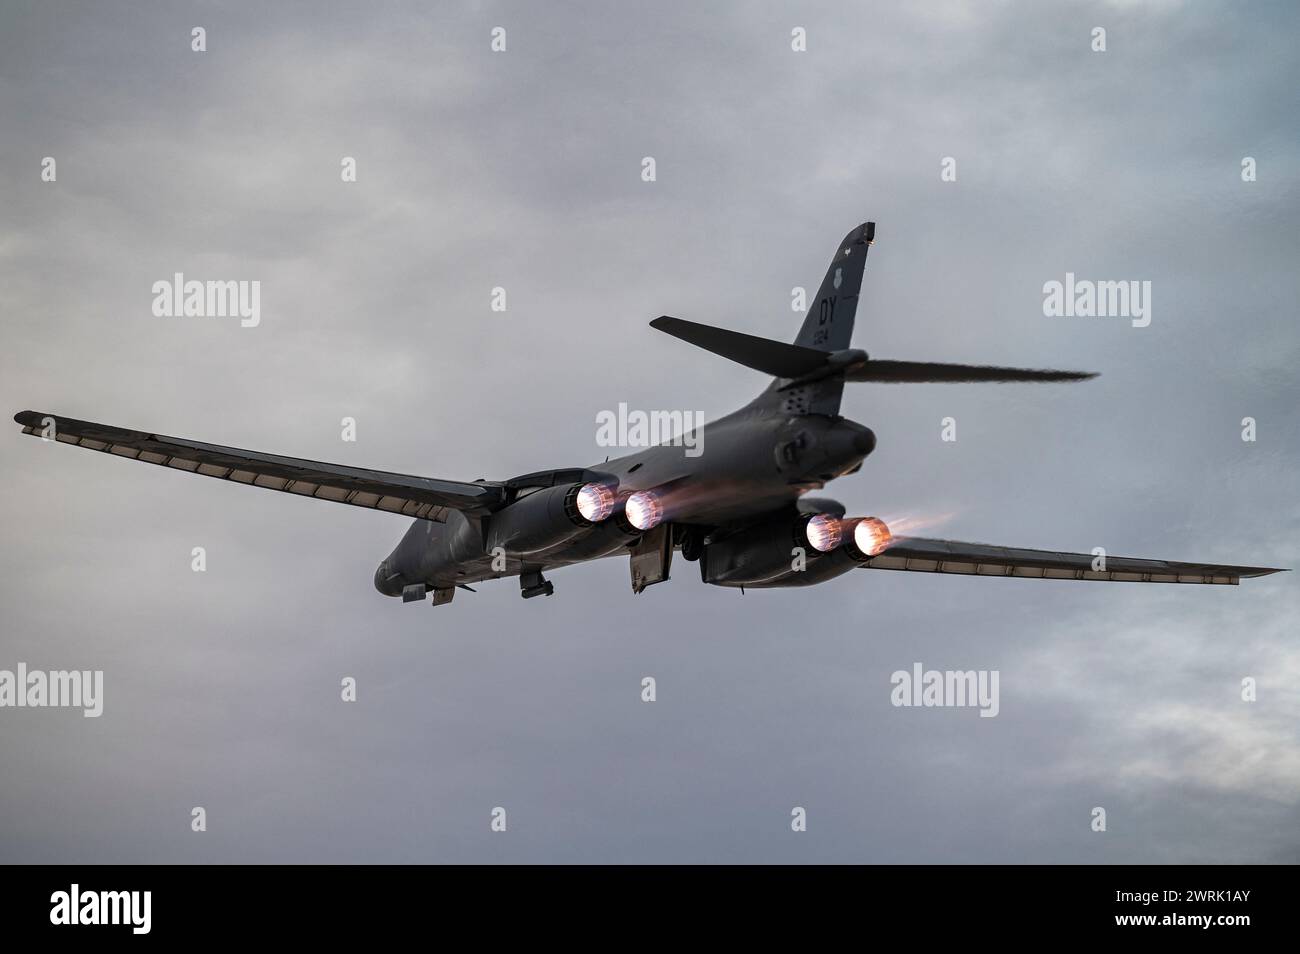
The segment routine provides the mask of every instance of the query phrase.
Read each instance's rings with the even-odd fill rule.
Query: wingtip
[[[1259,567],[1246,567],[1238,574],[1241,579],[1255,579],[1264,577],[1278,573],[1291,572],[1291,568]]]

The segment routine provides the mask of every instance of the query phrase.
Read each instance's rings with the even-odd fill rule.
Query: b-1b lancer
[[[741,409],[702,427],[692,440],[666,443],[588,467],[541,471],[501,481],[460,482],[315,462],[129,430],[33,411],[14,415],[25,433],[166,467],[298,495],[413,516],[409,530],[375,572],[374,585],[384,595],[442,605],[473,582],[517,576],[525,599],[554,592],[543,572],[612,555],[629,557],[633,591],[668,579],[673,555],[698,563],[704,583],[729,587],[785,587],[818,584],[858,568],[1039,579],[1224,584],[1277,572],[1275,568],[1170,561],[1027,549],[897,535],[877,516],[849,516],[837,501],[807,495],[835,478],[857,472],[877,444],[872,430],[839,414],[845,382],[1073,382],[1096,376],[1090,373],[878,359],[850,346],[860,288],[875,229],[870,221],[853,229],[840,244],[793,344],[663,316],[650,326],[773,378],[764,391]],[[683,446],[702,449],[698,457],[684,453]]]

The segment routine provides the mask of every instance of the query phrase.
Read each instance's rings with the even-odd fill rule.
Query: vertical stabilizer
[[[850,348],[859,296],[868,250],[874,239],[875,223],[867,222],[853,229],[838,246],[816,296],[810,301],[807,315],[794,343],[802,347],[826,351],[838,351]],[[838,415],[844,383],[842,378],[834,378],[779,392],[783,410],[791,415],[809,414]],[[778,379],[769,390],[776,390],[787,382]]]

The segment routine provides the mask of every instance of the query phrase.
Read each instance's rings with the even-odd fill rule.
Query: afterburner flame
[[[859,551],[868,556],[875,556],[887,549],[894,540],[888,526],[880,519],[873,517],[866,517],[858,521],[853,531],[854,544]]]
[[[598,523],[608,518],[613,511],[616,496],[613,490],[604,484],[596,483],[588,483],[581,487],[576,496],[576,507],[579,514],[590,523]]]
[[[661,522],[663,518],[663,507],[659,494],[651,489],[634,493],[628,498],[625,507],[625,512],[628,522],[634,527],[640,530],[650,530]]]
[[[903,537],[918,535],[925,531],[934,529],[950,520],[956,514],[949,512],[927,512],[925,513],[895,514],[890,515],[886,518],[879,518],[886,522],[892,537],[896,539]]]
[[[839,546],[843,537],[841,522],[838,518],[821,512],[812,517],[805,526],[805,534],[811,547],[820,552],[829,552]]]

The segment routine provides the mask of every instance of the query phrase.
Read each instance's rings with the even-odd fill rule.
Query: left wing
[[[496,483],[443,480],[299,459],[113,427],[29,410],[14,414],[24,433],[131,459],[248,485],[436,521],[444,520],[449,509],[482,515],[502,505],[508,495],[505,486]]]
[[[1257,577],[1285,571],[1277,568],[1167,561],[1106,555],[1103,569],[1093,570],[1093,563],[1101,558],[1092,554],[1048,551],[914,537],[899,537],[888,549],[859,565],[866,568],[1042,579],[1217,584],[1236,585],[1241,578]]]

